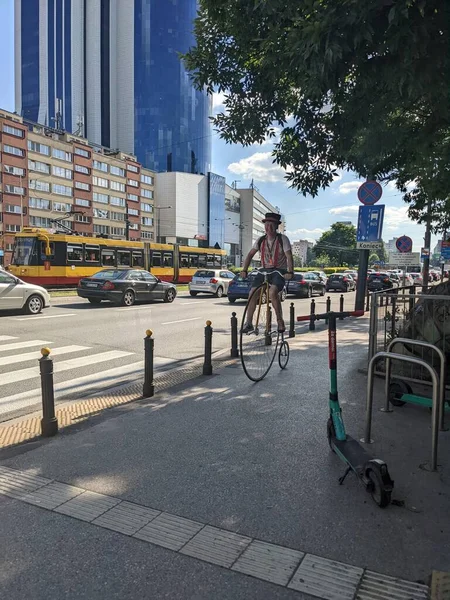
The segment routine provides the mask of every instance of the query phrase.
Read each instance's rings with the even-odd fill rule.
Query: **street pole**
[[[160,210],[161,209],[157,208],[158,211],[157,216],[157,243],[161,242],[160,241]]]
[[[425,248],[431,250],[430,245],[431,247],[431,199],[428,200],[427,214],[427,218],[425,234],[424,240]],[[424,258],[422,278],[423,280],[423,284],[422,291],[428,291],[429,276],[430,254],[429,252]]]

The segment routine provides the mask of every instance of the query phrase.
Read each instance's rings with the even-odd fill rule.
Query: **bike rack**
[[[426,347],[437,353],[440,359],[439,393],[439,426],[441,431],[444,431],[444,423],[445,411],[444,412],[445,399],[446,360],[444,353],[436,346],[430,343],[417,340],[413,340],[406,338],[396,338],[389,343],[386,352],[391,353],[394,346],[398,343],[408,344],[414,346]],[[391,412],[392,409],[389,408],[389,389],[391,373],[391,360],[386,359],[385,399],[385,405],[383,411],[386,412]]]
[[[380,359],[393,359],[418,365],[428,370],[430,374],[432,382],[432,441],[431,464],[431,470],[436,471],[437,467],[438,430],[439,424],[438,395],[438,378],[435,369],[422,359],[414,358],[399,354],[395,354],[391,352],[378,352],[370,361],[368,368],[367,399],[366,408],[366,414],[365,437],[360,440],[364,443],[372,443],[371,436],[372,413],[373,401],[373,389],[375,365]]]

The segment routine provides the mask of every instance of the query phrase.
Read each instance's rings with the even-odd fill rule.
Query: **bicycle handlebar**
[[[315,315],[317,314],[310,315],[298,316],[296,321],[311,321],[311,319],[315,320],[319,320],[329,318],[333,316],[341,318],[351,317],[359,317],[364,315],[364,310],[358,310],[356,311],[347,311],[337,312],[329,311],[331,312]]]

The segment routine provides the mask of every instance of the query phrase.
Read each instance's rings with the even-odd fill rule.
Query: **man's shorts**
[[[269,273],[268,277],[270,285],[275,285],[280,293],[285,286],[285,279],[280,274],[276,271],[272,273]],[[262,273],[258,273],[252,282],[252,288],[256,288],[261,285],[264,281],[264,276]],[[270,271],[270,269],[262,269],[265,271]]]

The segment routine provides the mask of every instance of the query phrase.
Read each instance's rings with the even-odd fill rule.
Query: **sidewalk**
[[[392,598],[426,599],[427,588],[407,582],[427,581],[433,569],[450,571],[450,522],[449,518],[450,431],[439,435],[439,473],[431,473],[422,466],[429,461],[431,448],[430,416],[427,410],[409,406],[388,414],[374,412],[372,453],[386,461],[395,483],[394,498],[405,503],[380,510],[350,474],[342,487],[336,484],[344,465],[330,452],[326,438],[328,392],[327,333],[320,324],[315,332],[306,332],[291,340],[291,359],[287,370],[281,373],[276,365],[262,384],[248,382],[237,361],[208,378],[202,377],[145,400],[111,409],[96,422],[89,421],[37,447],[8,458],[0,451],[0,490],[0,530],[4,551],[0,559],[0,596],[13,600],[21,598],[192,598],[205,599]],[[338,323],[338,378],[347,431],[358,439],[363,435],[366,377],[356,371],[365,365],[368,319]],[[375,409],[381,406],[382,382],[377,380]]]

